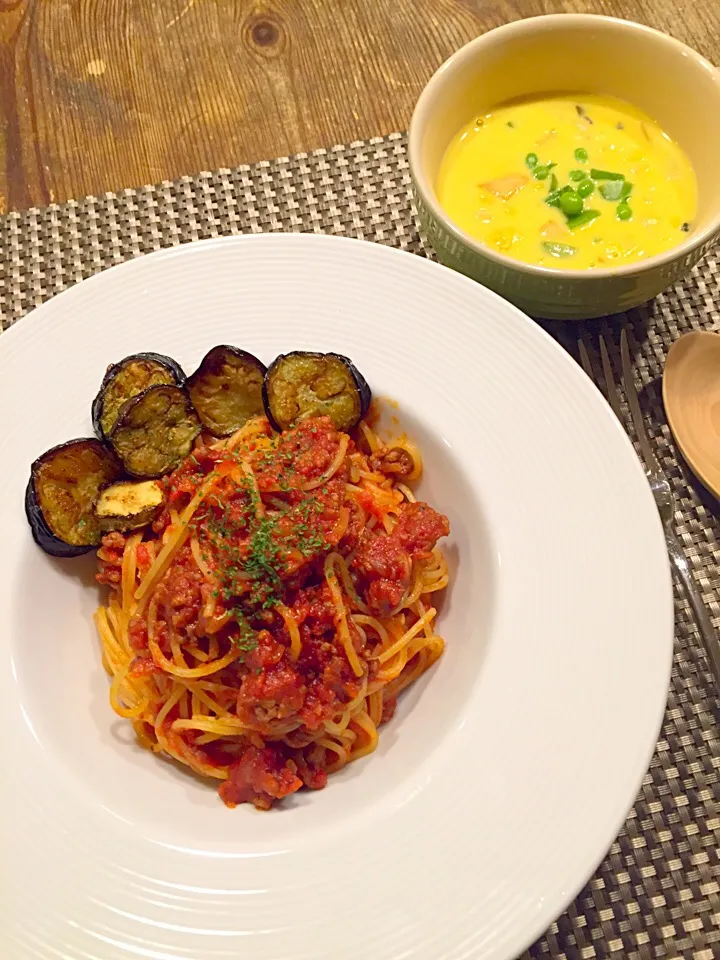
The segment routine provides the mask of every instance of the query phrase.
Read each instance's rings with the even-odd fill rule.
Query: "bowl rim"
[[[471,248],[476,254],[502,267],[545,279],[587,282],[644,275],[690,257],[693,253],[713,240],[720,230],[720,210],[705,228],[662,253],[628,264],[589,270],[539,266],[497,252],[473,238],[450,218],[437,201],[434,190],[419,162],[421,136],[427,123],[431,99],[447,75],[462,63],[478,56],[484,47],[512,40],[523,33],[543,31],[557,24],[622,29],[647,36],[656,43],[674,47],[677,52],[690,59],[712,76],[718,86],[720,97],[720,70],[700,53],[681,41],[652,27],[629,20],[597,14],[565,14],[561,13],[536,16],[517,20],[495,27],[465,44],[441,64],[422,90],[413,112],[408,133],[408,155],[412,181],[423,203],[456,241]]]

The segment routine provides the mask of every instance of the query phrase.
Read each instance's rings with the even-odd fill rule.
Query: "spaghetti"
[[[385,447],[366,421],[352,436],[338,431],[327,417],[310,418],[284,433],[274,433],[265,417],[256,417],[227,440],[200,442],[180,468],[162,480],[166,508],[151,525],[129,534],[109,533],[100,547],[98,581],[109,585],[109,599],[95,614],[105,666],[112,679],[109,701],[117,714],[131,721],[140,743],[220,782],[219,793],[229,807],[247,801],[262,809],[303,787],[322,788],[330,773],[376,749],[379,726],[392,716],[398,694],[431,666],[443,652],[443,640],[435,631],[435,595],[449,583],[447,565],[435,543],[449,532],[448,519],[414,498],[410,485],[423,470],[418,450],[408,441]]]

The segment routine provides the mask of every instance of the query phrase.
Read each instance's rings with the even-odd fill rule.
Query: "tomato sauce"
[[[410,585],[414,561],[428,557],[438,539],[449,533],[448,519],[423,503],[404,503],[397,508],[397,523],[389,535],[379,523],[370,530],[368,518],[386,513],[367,490],[350,483],[349,456],[356,447],[351,439],[341,466],[326,480],[347,440],[327,418],[313,418],[279,436],[267,429],[249,445],[230,452],[199,446],[180,468],[162,481],[168,507],[154,522],[151,537],[159,541],[171,523],[170,507],[180,514],[210,475],[217,481],[192,518],[190,535],[154,592],[156,611],[153,638],[166,656],[171,656],[171,638],[207,651],[210,639],[203,634],[209,616],[225,625],[212,635],[223,650],[237,644],[244,655],[212,678],[231,692],[217,696],[252,733],[239,757],[234,756],[219,793],[229,806],[248,801],[263,809],[304,785],[316,789],[325,785],[327,772],[310,763],[301,748],[362,691],[364,680],[353,672],[339,632],[338,615],[325,574],[325,559],[334,551],[344,558],[355,591],[375,615],[386,616],[400,604]],[[130,644],[137,653],[130,673],[139,677],[157,670],[150,654],[145,610],[129,626]],[[104,537],[98,581],[117,585],[126,537],[116,533]],[[226,765],[229,757],[220,747],[198,745],[193,731],[174,734],[207,765]],[[377,666],[349,617],[350,637],[366,676],[373,676]],[[301,643],[296,659],[291,654],[292,639],[280,606],[287,610],[297,626]],[[137,556],[142,567],[151,560],[147,547],[141,544]],[[398,457],[386,457],[387,468],[389,477],[397,468]],[[166,718],[167,736],[178,714],[175,708]],[[199,566],[190,544],[194,538],[203,563]],[[394,711],[394,699],[383,707],[386,720]],[[252,477],[242,466],[252,463]]]

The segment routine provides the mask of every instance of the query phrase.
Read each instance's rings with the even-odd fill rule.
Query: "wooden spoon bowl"
[[[663,397],[667,418],[676,442],[689,466],[705,485],[720,499],[720,334],[708,331],[694,331],[679,338],[672,346],[667,357],[663,378]]]

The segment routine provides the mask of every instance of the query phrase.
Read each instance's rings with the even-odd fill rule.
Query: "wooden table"
[[[551,12],[591,12],[621,16],[653,25],[688,43],[716,62],[720,61],[720,5],[717,0],[439,0],[75,0],[0,0],[0,212],[156,181],[406,129],[419,92],[437,66],[467,40],[505,21]]]

